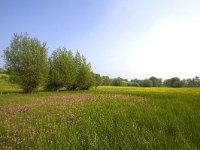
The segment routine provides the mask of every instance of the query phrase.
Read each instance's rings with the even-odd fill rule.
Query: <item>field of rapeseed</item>
[[[177,89],[169,88],[144,88],[122,87],[100,87],[86,91],[68,91],[50,92],[38,91],[31,94],[23,94],[17,86],[9,84],[5,81],[1,79],[0,84],[0,149],[181,149],[190,150],[200,149],[200,88],[181,88]]]

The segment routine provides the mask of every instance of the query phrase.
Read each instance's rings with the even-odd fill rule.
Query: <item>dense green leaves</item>
[[[95,86],[96,88],[102,84],[102,79],[100,75],[101,74],[94,74],[95,76]]]
[[[90,64],[88,63],[87,62],[85,57],[81,56],[79,52],[78,51],[74,57],[72,53],[72,52],[67,50],[66,48],[59,48],[53,52],[51,57],[49,58],[49,62],[50,66],[48,82],[46,88],[48,90],[54,90],[54,91],[64,87],[68,89],[69,90],[82,89],[86,90],[90,88],[94,83],[94,76],[91,70]]]
[[[4,54],[6,62],[6,67],[7,71],[10,76],[10,81],[19,85],[27,93],[31,92],[40,85],[45,83],[46,84],[45,88],[48,90],[52,90],[55,91],[59,89],[64,87],[69,90],[82,89],[86,90],[95,84],[95,83],[99,85],[99,79],[95,82],[95,76],[91,69],[90,63],[87,62],[85,57],[80,55],[79,51],[74,56],[72,52],[63,47],[64,48],[59,48],[54,51],[48,61],[47,54],[46,43],[40,43],[39,39],[29,37],[28,34],[22,35],[14,34],[13,38],[10,45],[4,50]]]
[[[49,59],[49,63],[50,67],[49,72],[48,83],[46,88],[49,90],[57,90],[60,88],[70,86],[74,81],[75,76],[74,78],[75,71],[73,70],[74,66],[73,55],[71,51],[67,51],[66,48],[58,48],[53,52],[51,57]]]
[[[6,62],[6,67],[7,71],[11,78],[12,82],[19,84],[24,91],[25,92],[31,92],[41,84],[45,82],[47,75],[48,71],[47,54],[46,44],[45,43],[41,43],[38,39],[29,37],[28,34],[22,35],[14,34],[12,41],[11,39],[11,44],[4,50],[4,54]]]
[[[153,86],[153,82],[151,80],[147,79],[146,78],[143,82],[143,87],[152,87]]]
[[[179,79],[181,78],[175,77],[174,77],[170,79],[166,79],[164,82],[164,86],[169,87],[183,87],[184,86],[184,82]]]
[[[113,78],[112,85],[115,86],[121,86],[122,84],[122,80],[119,78],[115,78],[114,80]]]
[[[183,87],[200,87],[200,77],[196,76],[194,78],[190,79],[185,79],[181,80],[180,78],[176,77],[175,77],[168,79],[164,80],[164,82],[163,83],[161,78],[157,78],[153,76],[148,79],[141,80],[137,79],[133,79],[129,81],[126,79],[120,78],[120,77],[112,79],[107,76],[103,76],[102,79],[102,85],[107,86],[111,85],[116,86],[126,86],[143,87],[172,87],[176,88]]]
[[[93,72],[91,71],[91,67],[90,63],[87,63],[86,59],[83,55],[82,57],[78,51],[75,56],[76,72],[77,72],[75,81],[74,88],[82,90],[86,90],[90,88],[93,84],[94,85],[95,80]]]
[[[107,86],[112,85],[112,79],[109,78],[109,76],[102,76],[102,85]]]
[[[162,79],[161,78],[157,78],[153,76],[150,78],[148,79],[152,81],[152,86],[155,87],[161,87],[162,85]]]

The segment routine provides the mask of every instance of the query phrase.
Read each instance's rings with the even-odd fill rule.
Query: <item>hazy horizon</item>
[[[200,46],[199,42],[200,36],[200,1],[196,0],[187,1],[173,0],[166,1],[162,0],[158,1],[154,0],[150,1],[145,0],[139,1],[126,0],[122,1],[118,0],[105,1],[107,0],[97,1],[88,0],[82,1],[78,0],[58,1],[54,0],[48,1],[38,1],[40,0],[30,1],[21,0],[17,1],[3,0],[0,3],[0,19],[1,23],[0,27],[0,55],[3,56],[3,51],[10,43],[13,33],[23,33],[27,32],[32,37],[36,37],[42,42],[47,42],[49,56],[56,48],[64,46],[74,52],[78,50],[82,54],[84,55],[91,64],[94,72],[111,77],[120,77],[130,79],[136,78],[141,79],[148,78],[152,76],[160,77],[164,79],[174,77],[187,78],[191,78],[195,76],[200,76],[200,61],[199,57],[200,53]],[[0,60],[0,67],[3,67],[4,62],[2,57]]]

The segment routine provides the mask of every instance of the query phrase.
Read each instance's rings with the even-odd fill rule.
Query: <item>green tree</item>
[[[196,76],[194,78],[185,80],[185,86],[190,87],[200,87],[200,77]]]
[[[152,81],[152,86],[155,87],[161,87],[162,85],[162,79],[154,77],[153,75],[151,78],[148,79]]]
[[[141,86],[136,82],[129,82],[128,81],[127,86],[132,86],[137,87]]]
[[[171,87],[172,83],[171,85],[171,79],[165,79],[163,85],[166,87]]]
[[[122,85],[122,81],[120,77],[113,79],[112,84],[114,86],[121,86]]]
[[[96,88],[102,84],[102,79],[100,75],[101,74],[94,74],[95,78],[95,86]]]
[[[172,79],[171,77],[171,87],[183,87],[183,84],[181,80],[179,80],[181,79],[177,77],[173,77]]]
[[[57,90],[60,88],[65,87],[71,89],[75,81],[75,75],[76,73],[74,69],[75,68],[75,64],[72,52],[67,50],[64,46],[63,48],[59,48],[54,51],[49,59],[49,63],[50,65],[48,83],[46,87],[49,90]]]
[[[8,74],[10,75],[12,82],[16,83],[25,91],[23,92],[29,93],[31,92],[41,84],[44,83],[47,77],[48,73],[48,67],[47,54],[46,43],[41,43],[38,39],[29,37],[28,33],[24,35],[22,34],[14,34],[10,44],[4,51],[4,54],[6,62],[5,68],[6,68]]]
[[[131,81],[133,86],[134,86],[138,87],[143,86],[143,80],[136,79],[132,79]]]
[[[86,58],[84,56],[80,56],[80,54],[78,51],[75,56],[76,68],[77,68],[76,72],[77,72],[75,85],[77,86],[75,87],[81,90],[87,90],[92,86],[94,85],[95,80],[93,72],[92,72],[90,63],[87,63]]]
[[[166,79],[164,82],[164,86],[177,88],[178,87],[183,87],[184,85],[184,80],[181,81],[180,78],[176,77],[174,77],[170,79]]]
[[[152,87],[153,85],[152,81],[148,79],[145,79],[143,82],[143,87]]]
[[[77,52],[74,57],[72,53],[72,52],[67,50],[66,48],[59,48],[53,52],[51,57],[49,59],[50,69],[49,74],[48,83],[46,87],[47,90],[57,90],[63,87],[65,87],[70,90],[74,90],[78,89],[82,90],[86,90],[93,86],[95,81],[94,75],[91,69],[90,63],[87,63],[86,59],[83,55],[82,57],[79,52]]]
[[[112,79],[109,78],[109,76],[102,76],[102,85],[107,86],[111,85],[112,83]]]

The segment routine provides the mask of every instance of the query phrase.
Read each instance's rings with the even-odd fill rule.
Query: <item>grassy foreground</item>
[[[98,89],[92,89],[88,91],[79,91],[71,92],[67,91],[53,92],[44,92],[40,91],[32,94],[22,94],[17,86],[8,84],[6,81],[0,80],[0,149],[107,149],[168,149],[194,150],[200,149],[200,89],[196,88],[175,89],[169,88],[143,88],[109,87],[98,87]]]

